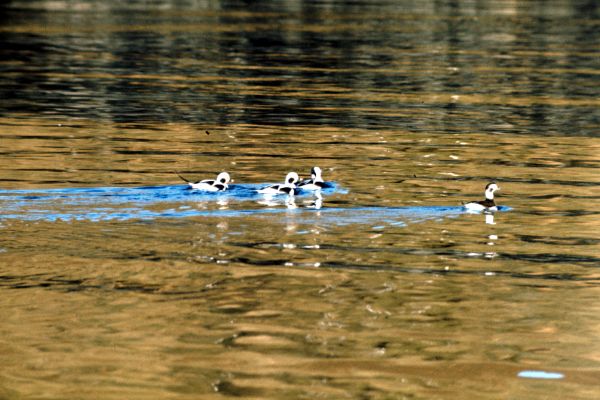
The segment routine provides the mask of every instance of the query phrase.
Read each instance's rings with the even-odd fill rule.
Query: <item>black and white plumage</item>
[[[296,184],[299,180],[299,175],[295,172],[289,172],[286,177],[284,183],[280,184],[276,184],[261,188],[262,189],[257,190],[258,193],[272,195],[283,194],[287,194],[293,196]]]
[[[228,184],[230,181],[230,175],[226,172],[220,172],[215,180],[210,179],[204,180],[198,182],[194,182],[190,181],[178,174],[181,179],[188,183],[191,188],[194,189],[213,192],[224,191],[228,189]]]
[[[485,190],[485,200],[471,202],[464,204],[465,208],[470,211],[497,211],[497,206],[494,200],[494,192],[501,189],[495,182],[490,182],[492,183],[487,184]]]
[[[326,186],[324,181],[321,175],[323,171],[317,165],[311,169],[311,178],[302,181],[297,185],[301,189],[311,191],[316,191],[322,189]]]

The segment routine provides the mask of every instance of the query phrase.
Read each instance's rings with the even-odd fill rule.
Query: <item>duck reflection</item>
[[[314,193],[315,195],[314,199],[313,199],[306,201],[305,200],[306,208],[320,209],[322,208],[323,200],[320,190]]]
[[[487,237],[488,241],[485,243],[489,246],[495,246],[498,239],[498,236],[495,234],[489,234]],[[486,224],[495,225],[494,218],[494,213],[490,212],[490,213],[485,212],[485,218]],[[498,256],[498,253],[494,251],[487,251],[489,252],[485,252],[484,257],[490,259],[492,259]]]
[[[292,195],[286,195],[285,197],[267,194],[263,198],[257,201],[257,203],[269,207],[275,207],[285,205],[289,209],[293,209],[297,208],[295,201],[295,197]]]
[[[227,198],[220,198],[217,202],[218,205],[220,210],[227,210],[229,207],[229,202]]]
[[[257,203],[268,207],[286,206],[289,209],[296,209],[300,207],[296,203],[295,196],[291,195],[283,196],[264,195],[264,197],[257,201]],[[314,194],[314,198],[302,201],[302,207],[305,208],[317,209],[321,209],[323,205],[323,198],[319,190]]]
[[[289,209],[294,209],[298,208],[295,202],[295,200],[294,196],[287,196],[285,203],[286,207]]]

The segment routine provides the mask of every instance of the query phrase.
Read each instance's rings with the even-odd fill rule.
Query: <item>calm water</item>
[[[0,7],[0,399],[195,399],[200,398],[361,399],[596,399],[600,397],[600,9],[596,1],[182,1],[12,1]],[[292,169],[306,177],[315,164],[333,184],[320,201],[310,194],[297,196],[293,207],[283,199],[265,199],[252,192],[264,182],[278,182]],[[211,178],[226,169],[234,179],[232,193],[209,195],[187,190],[174,171],[190,178]],[[502,187],[497,201],[506,208],[492,216],[463,213],[460,201],[482,198],[484,185],[494,179]]]

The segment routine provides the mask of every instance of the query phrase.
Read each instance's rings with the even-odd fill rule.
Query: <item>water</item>
[[[393,398],[448,399],[548,398],[597,399],[600,394],[599,218],[600,22],[596,1],[556,1],[282,2],[195,1],[169,2],[14,1],[0,6],[0,381],[0,398],[133,398]],[[281,181],[291,169],[306,177],[315,164],[332,185],[320,200],[305,192],[291,204],[284,198],[265,199],[253,192],[264,183]],[[213,178],[224,169],[233,176],[231,193],[203,194],[188,190],[174,172],[195,179]],[[460,202],[482,198],[485,184],[493,179],[499,183],[501,211],[491,215],[465,213]]]

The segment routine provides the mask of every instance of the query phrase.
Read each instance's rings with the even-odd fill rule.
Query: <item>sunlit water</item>
[[[557,1],[281,2],[89,2],[15,1],[0,6],[0,333],[0,398],[95,398],[104,399],[209,398],[396,398],[449,399],[548,398],[597,399],[600,395],[600,217],[598,168],[600,164],[600,18],[596,2]],[[332,186],[319,197],[311,193],[267,198],[254,192],[267,182],[280,182],[292,169],[305,178],[316,164]],[[202,193],[188,189],[175,172],[193,179],[214,178],[219,171],[228,171],[234,180],[228,193]],[[482,198],[485,184],[497,180],[500,211],[492,215],[466,213],[461,202]]]

